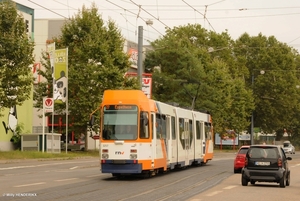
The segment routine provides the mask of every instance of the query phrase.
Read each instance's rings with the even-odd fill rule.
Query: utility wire
[[[296,38],[289,42],[287,43],[289,44],[299,39],[300,37],[300,36]]]
[[[139,7],[145,12],[161,23],[167,28],[171,28],[169,26],[164,23],[158,18],[153,15],[146,10],[141,7],[142,6],[137,4],[132,0],[130,0],[132,3]]]
[[[68,18],[58,13],[54,12],[54,11],[47,8],[39,4],[32,1],[33,0],[27,0],[30,2],[42,8],[51,12],[64,18],[64,19],[68,19]]]
[[[185,1],[183,0],[181,0],[195,11],[204,17],[204,19],[208,22],[210,27],[216,32],[215,30],[208,19],[207,19],[206,15],[206,11],[205,10],[205,14],[203,14],[196,9]],[[205,9],[207,9],[207,6],[205,6]]]
[[[105,0],[108,2],[114,5],[115,6],[127,11],[132,14],[136,16],[138,15],[133,12],[118,5],[108,0]],[[163,34],[152,26],[150,27],[155,30],[155,31],[161,35],[163,35]],[[146,23],[146,19],[145,21],[142,17],[139,16],[140,19]]]

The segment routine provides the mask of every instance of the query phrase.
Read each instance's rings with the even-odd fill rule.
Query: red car
[[[234,173],[240,173],[245,164],[245,160],[246,154],[250,146],[248,146],[244,145],[246,146],[241,146],[238,152],[234,161]]]

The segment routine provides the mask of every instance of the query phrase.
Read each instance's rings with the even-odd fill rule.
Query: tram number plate
[[[255,165],[260,166],[269,166],[270,164],[270,162],[257,162],[259,161],[255,162]]]

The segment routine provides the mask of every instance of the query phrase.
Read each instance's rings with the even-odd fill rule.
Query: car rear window
[[[249,148],[241,148],[239,152],[237,153],[240,154],[246,154]]]
[[[278,154],[278,149],[274,147],[254,147],[249,150],[249,156],[252,158],[278,158],[279,152]]]

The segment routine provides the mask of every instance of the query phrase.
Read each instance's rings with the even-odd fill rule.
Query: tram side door
[[[195,143],[193,144],[194,148],[194,152],[195,156],[196,159],[201,158],[203,158],[203,147],[202,149],[203,145],[203,139],[202,132],[203,134],[202,128],[203,126],[201,122],[196,120],[195,125],[196,123],[195,128],[196,135],[194,135],[195,139],[194,141]]]
[[[152,138],[151,142],[152,146],[151,145],[152,149],[151,160],[152,163],[151,167],[154,168],[154,160],[156,157],[156,148],[157,138],[156,121],[156,117],[155,113],[151,113],[151,119],[152,127],[152,131],[151,138]]]
[[[167,155],[168,163],[172,162],[172,156],[173,158],[172,153],[173,148],[172,145],[172,134],[171,121],[171,117],[169,116],[167,116],[166,129],[167,134],[166,139],[166,147]]]
[[[206,152],[206,142],[207,138],[206,140],[205,129],[205,123],[203,122],[201,122],[201,134],[202,144],[203,152],[202,152],[204,156]]]
[[[189,127],[189,121],[186,119],[185,118],[184,125],[184,132],[185,130],[184,135],[185,151],[185,165],[189,165],[189,158],[190,142]]]

